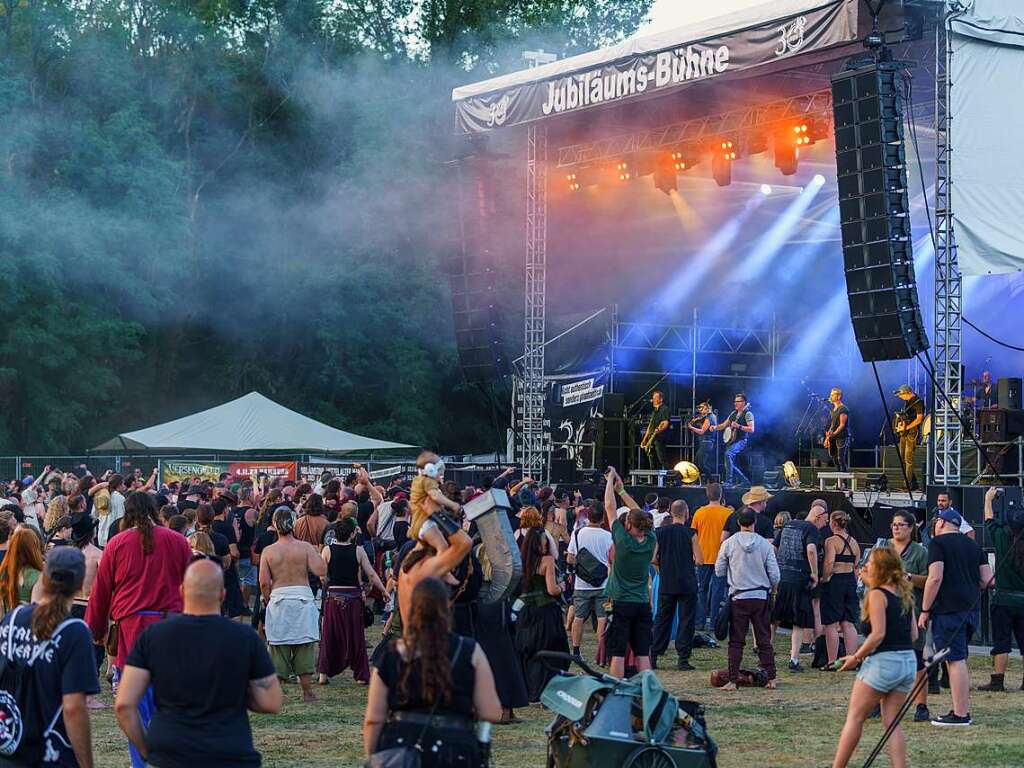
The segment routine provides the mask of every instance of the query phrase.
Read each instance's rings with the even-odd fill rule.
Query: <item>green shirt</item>
[[[1002,522],[995,520],[990,520],[986,523],[994,546],[997,571],[995,575],[996,581],[996,588],[992,595],[992,603],[1019,607],[1024,606],[1024,574],[1012,562],[1007,556],[1014,539],[1012,531]],[[1011,593],[1022,593],[1017,596]]]
[[[650,599],[648,584],[649,567],[652,561],[656,543],[656,537],[650,530],[640,542],[627,532],[621,521],[615,520],[611,530],[615,553],[610,575],[607,583],[606,592],[607,597],[616,602],[638,603],[649,603]]]
[[[904,569],[909,575],[926,576],[928,572],[928,551],[924,546],[916,542],[910,541],[901,556]],[[923,589],[913,587],[916,613],[921,613],[923,597]],[[895,543],[891,539],[886,543],[896,549]]]

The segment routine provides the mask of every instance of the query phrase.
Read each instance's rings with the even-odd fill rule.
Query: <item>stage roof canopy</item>
[[[251,392],[243,397],[203,411],[162,424],[131,432],[123,433],[99,446],[94,450],[195,450],[233,452],[280,451],[335,453],[380,451],[415,448],[414,446],[369,438],[334,428],[291,410],[256,392]]]
[[[668,93],[682,86],[712,78],[755,69],[766,71],[795,66],[788,60],[804,54],[847,45],[860,39],[860,0],[773,0],[745,10],[660,33],[631,38],[617,45],[453,89],[452,98],[456,106],[457,128],[460,133],[477,133],[606,105]]]

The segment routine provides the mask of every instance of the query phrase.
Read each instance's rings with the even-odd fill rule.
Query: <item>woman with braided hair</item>
[[[456,765],[476,768],[484,763],[474,729],[474,720],[497,722],[502,714],[489,662],[475,640],[452,633],[448,590],[439,579],[428,577],[418,582],[413,590],[410,613],[403,617],[403,635],[384,652],[372,674],[364,720],[364,744],[367,755],[383,750],[402,746],[413,747],[420,740],[422,768],[439,768]]]
[[[120,532],[110,537],[104,550],[86,612],[85,619],[96,642],[116,646],[116,653],[111,660],[114,671],[115,686],[127,655],[144,629],[163,618],[170,612],[181,613],[183,606],[180,588],[193,551],[187,540],[178,533],[154,524],[155,503],[149,493],[132,491],[127,497]],[[148,692],[139,706],[144,725],[148,724],[153,707],[152,694]],[[130,744],[129,747],[133,766],[140,768],[146,764]]]

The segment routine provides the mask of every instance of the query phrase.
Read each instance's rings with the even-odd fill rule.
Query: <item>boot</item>
[[[822,635],[815,639],[813,659],[811,666],[817,669],[825,667],[828,663],[828,657],[826,641],[824,635]]]
[[[1005,692],[1004,681],[1004,674],[998,674],[992,673],[990,677],[990,682],[986,685],[978,685],[978,691],[997,692]]]

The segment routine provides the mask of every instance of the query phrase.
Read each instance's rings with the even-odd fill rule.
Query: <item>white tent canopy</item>
[[[196,450],[229,452],[282,451],[334,453],[415,448],[409,445],[373,439],[334,428],[291,410],[256,392],[251,392],[245,396],[212,408],[162,424],[131,432],[123,433],[99,446],[95,450]]]

